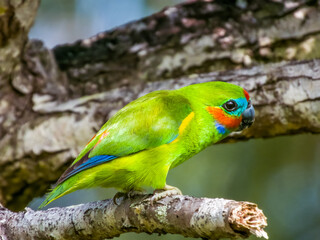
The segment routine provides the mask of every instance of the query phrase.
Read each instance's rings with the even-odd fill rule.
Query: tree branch
[[[273,62],[320,58],[318,47],[320,43],[320,9],[318,1],[303,0],[288,4],[283,1],[262,0],[258,1],[250,0],[244,2],[219,0],[211,1],[187,1],[181,4],[166,8],[158,13],[86,39],[77,41],[71,44],[60,45],[54,48],[53,52],[60,68],[68,77],[69,86],[72,90],[70,94],[77,96],[103,91],[130,83],[135,82],[159,81],[164,79],[177,78],[195,73],[201,73],[246,67]]]
[[[40,239],[44,240],[49,239],[103,239],[116,237],[123,233],[130,232],[142,233],[140,232],[166,234],[164,233],[180,234],[186,237],[202,238],[207,239],[236,238],[246,238],[253,234],[259,237],[269,238],[264,230],[267,225],[266,218],[260,209],[255,204],[247,202],[238,202],[231,200],[219,199],[197,198],[186,196],[176,196],[166,197],[156,202],[152,203],[150,198],[143,200],[146,196],[140,196],[133,199],[126,199],[120,198],[121,201],[119,205],[115,205],[112,200],[107,200],[95,202],[63,208],[54,208],[44,211],[35,211],[28,209],[24,212],[15,213],[0,207],[0,238],[13,240],[18,239]]]

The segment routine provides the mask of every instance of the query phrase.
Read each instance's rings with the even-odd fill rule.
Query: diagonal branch
[[[253,126],[239,134],[235,134],[227,141],[236,141],[240,139],[245,139],[303,133],[320,133],[320,59],[300,62],[282,63],[258,66],[253,68],[222,72],[214,72],[203,74],[194,74],[186,77],[164,81],[151,82],[139,85],[129,85],[103,92],[62,102],[47,95],[34,94],[32,110],[38,117],[30,118],[29,122],[24,124],[0,140],[0,150],[1,154],[0,165],[4,168],[5,175],[0,175],[0,200],[10,208],[12,203],[18,208],[23,208],[30,199],[45,192],[49,184],[55,182],[65,168],[81,149],[86,144],[105,121],[124,105],[142,95],[155,90],[172,89],[195,83],[209,81],[226,81],[240,85],[248,90],[256,110],[256,120]],[[17,198],[12,198],[15,192],[25,192]],[[22,179],[18,185],[15,181],[16,177]],[[17,165],[17,159],[23,159],[21,163]],[[1,192],[6,193],[1,199]],[[64,131],[57,131],[57,129],[64,129]]]
[[[194,198],[187,196],[175,196],[167,197],[154,203],[148,198],[142,201],[141,200],[147,196],[137,196],[132,199],[126,199],[120,198],[121,201],[119,205],[115,205],[112,200],[108,200],[95,202],[63,208],[54,208],[44,211],[33,211],[27,208],[25,212],[14,213],[4,208],[0,208],[0,238],[13,240],[18,239],[40,239],[44,240],[49,239],[103,239],[116,237],[123,233],[130,232],[167,234],[165,233],[180,234],[187,237],[210,239],[233,238],[246,238],[253,234],[259,237],[269,238],[264,230],[267,224],[266,218],[260,209],[258,209],[256,204],[223,199]]]

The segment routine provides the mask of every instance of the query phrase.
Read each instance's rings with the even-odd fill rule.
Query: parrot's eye
[[[227,102],[223,104],[223,108],[227,110],[228,111],[232,111],[236,110],[238,106],[236,102],[234,100],[231,100],[227,101]]]

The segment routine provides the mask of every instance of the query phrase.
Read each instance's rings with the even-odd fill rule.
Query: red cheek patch
[[[212,107],[208,106],[210,107],[206,107],[206,109],[213,117],[215,119],[221,124],[227,128],[228,129],[233,129],[238,128],[242,120],[242,119],[241,115],[239,118],[234,116],[227,115],[221,108],[217,107]]]

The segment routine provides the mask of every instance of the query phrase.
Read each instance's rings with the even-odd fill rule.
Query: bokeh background
[[[178,167],[170,171],[167,182],[180,188],[184,194],[198,197],[223,198],[256,202],[268,218],[268,225],[267,229],[270,239],[287,240],[320,239],[320,135],[296,135],[294,136],[286,136],[269,139],[258,139],[230,144],[221,144],[210,147]],[[92,36],[98,33],[146,16],[158,11],[164,7],[174,5],[183,0],[96,0],[92,1],[82,0],[42,0],[35,23],[30,33],[30,38],[41,39],[48,47],[52,47]],[[112,189],[93,189],[78,191],[66,196],[52,203],[47,207],[65,206],[103,199],[110,198],[117,192]],[[128,233],[121,235],[119,239],[186,239],[183,237],[169,234],[160,236],[143,234]],[[36,209],[44,198],[36,198],[30,203],[29,207]],[[254,236],[249,239],[256,239]]]

